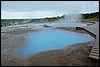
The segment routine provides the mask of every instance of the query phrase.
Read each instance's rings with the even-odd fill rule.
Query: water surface
[[[61,30],[56,30],[48,29],[46,30],[41,30],[37,32],[30,33],[27,37],[27,39],[26,37],[27,41],[26,44],[22,47],[21,52],[20,51],[21,56],[29,56],[35,53],[44,51],[49,50],[51,50],[63,48],[69,45],[77,43],[86,42],[93,40],[93,38],[86,34],[81,34],[73,32]]]
[[[87,26],[87,23],[81,23],[83,22],[77,23],[72,23],[66,22],[68,23],[46,23],[46,25],[54,27],[80,27]]]

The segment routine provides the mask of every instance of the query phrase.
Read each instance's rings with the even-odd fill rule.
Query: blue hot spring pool
[[[28,56],[32,55],[32,54],[48,50],[51,50],[63,48],[69,45],[77,43],[86,42],[91,41],[94,39],[92,37],[86,34],[81,34],[73,32],[61,30],[54,30],[50,29],[48,30],[41,30],[37,32],[33,32],[28,35],[26,39],[27,41],[23,47],[22,47],[20,51],[20,55],[25,57]]]

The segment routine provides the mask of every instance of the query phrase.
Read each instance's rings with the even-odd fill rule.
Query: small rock
[[[10,61],[11,61],[11,58],[7,59]]]

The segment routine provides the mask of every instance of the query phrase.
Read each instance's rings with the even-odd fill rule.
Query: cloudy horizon
[[[99,11],[99,1],[1,1],[1,19],[23,19],[27,18],[25,19],[32,18],[40,18],[49,17],[60,16],[66,14],[66,15],[73,14],[88,13],[95,12]]]

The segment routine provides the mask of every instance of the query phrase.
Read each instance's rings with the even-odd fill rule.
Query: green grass
[[[88,18],[86,19],[82,19],[82,21],[90,21],[88,22],[93,21],[99,21],[99,19],[95,18]]]

